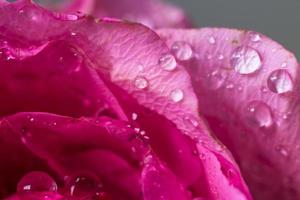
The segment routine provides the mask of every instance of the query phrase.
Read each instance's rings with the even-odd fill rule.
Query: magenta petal
[[[289,52],[280,45],[263,35],[255,32],[225,29],[214,29],[208,28],[197,30],[159,30],[160,34],[166,41],[170,47],[174,46],[175,42],[180,41],[189,44],[193,50],[195,57],[182,63],[191,74],[195,90],[198,96],[200,111],[206,118],[219,139],[227,145],[237,159],[255,197],[262,200],[269,199],[300,199],[299,189],[300,175],[298,159],[299,155],[299,99],[299,91],[298,84],[299,67],[296,59],[293,54]]]
[[[160,199],[175,200],[187,200],[191,198],[180,183],[172,173],[161,163],[150,155],[145,158],[145,165],[142,174],[142,187],[144,200],[156,200]]]
[[[90,172],[96,175],[102,180],[105,189],[118,199],[121,195],[124,199],[138,199],[139,194],[140,162],[142,161],[147,148],[142,145],[139,141],[135,139],[135,133],[132,129],[128,128],[126,123],[113,120],[108,118],[90,119],[76,119],[44,113],[21,113],[4,119],[1,128],[2,132],[10,134],[4,136],[20,143],[16,146],[13,142],[8,140],[2,144],[3,149],[0,149],[1,154],[8,150],[6,146],[13,146],[16,153],[25,156],[30,155],[34,157],[24,161],[19,157],[15,158],[14,162],[8,162],[9,158],[1,157],[1,163],[5,163],[4,168],[9,177],[15,172],[20,172],[22,168],[18,164],[24,166],[25,161],[33,163],[35,159],[40,159],[46,163],[46,167],[39,167],[36,162],[35,167],[28,165],[23,174],[27,171],[34,170],[45,170],[49,172],[48,167],[56,173],[60,181],[66,176],[70,176],[78,172],[85,171]],[[21,177],[11,180],[6,177],[0,177],[0,184],[12,187],[6,183],[10,181],[16,185],[15,181],[19,180]],[[17,147],[25,149],[23,153]],[[29,149],[31,153],[26,153]],[[134,147],[135,151],[131,151]]]
[[[64,198],[60,195],[56,193],[44,192],[34,192],[36,193],[31,193],[17,194],[12,196],[8,198],[5,198],[5,200],[46,200],[44,199],[51,200],[63,200]]]
[[[114,117],[119,116],[121,119],[125,117],[116,100],[94,70],[90,68],[78,50],[68,42],[58,41],[54,42],[48,41],[37,46],[21,44],[25,41],[20,42],[14,40],[8,35],[6,36],[0,35],[0,94],[1,98],[0,103],[0,115],[7,115],[22,111],[40,111],[49,112],[77,117],[82,116],[94,116],[105,112],[107,114]]]

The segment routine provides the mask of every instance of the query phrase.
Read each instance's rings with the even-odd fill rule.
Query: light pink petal
[[[130,0],[118,0],[117,5],[114,1],[108,0],[83,0],[63,1],[56,5],[51,1],[47,0],[42,2],[47,8],[51,7],[61,12],[68,13],[75,13],[79,11],[82,13],[92,15],[100,18],[105,17],[109,17],[127,20],[135,22],[139,22],[147,26],[152,28],[183,27],[187,27],[191,24],[183,10],[179,8],[172,4],[162,0],[145,0],[141,1],[137,0],[134,1]]]
[[[213,130],[221,141],[225,143],[233,153],[241,167],[244,175],[255,197],[262,200],[269,199],[300,199],[299,186],[300,181],[299,160],[299,109],[299,67],[296,59],[293,54],[277,43],[265,36],[256,32],[248,31],[212,28],[196,30],[160,30],[159,34],[164,38],[170,47],[178,46],[178,41],[187,43],[192,48],[194,55],[192,59],[181,62],[191,74],[195,90],[198,96],[200,113],[205,116]]]

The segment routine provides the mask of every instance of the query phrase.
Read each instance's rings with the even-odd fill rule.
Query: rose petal
[[[92,15],[96,17],[110,17],[138,22],[142,23],[147,26],[154,28],[165,27],[187,27],[191,25],[184,12],[184,11],[172,4],[158,0],[147,0],[141,1],[123,0],[119,0],[117,5],[113,2],[109,0],[75,0],[70,2],[66,2],[62,1],[60,6],[55,9],[65,13],[75,13],[79,11],[83,13]],[[53,2],[45,1],[40,2],[46,5],[46,7],[53,7]]]
[[[125,119],[124,113],[118,106],[117,100],[113,96],[107,89],[105,85],[94,70],[90,68],[78,50],[69,43],[61,41],[49,41],[36,45],[25,46],[26,41],[16,41],[9,36],[0,35],[0,94],[1,98],[0,103],[0,115],[7,115],[22,111],[43,111],[72,116],[76,117],[83,116],[93,116],[104,113],[111,116]]]
[[[106,118],[94,119],[76,119],[44,113],[21,113],[4,119],[1,127],[1,131],[8,134],[3,135],[0,153],[2,154],[11,149],[7,148],[12,145],[13,151],[19,156],[15,156],[12,162],[7,162],[11,159],[6,157],[1,157],[1,163],[6,163],[2,167],[10,178],[1,176],[0,182],[5,187],[13,187],[6,183],[10,181],[14,187],[21,176],[14,175],[15,179],[10,175],[21,172],[23,176],[27,171],[38,170],[50,171],[49,168],[55,171],[59,180],[63,180],[63,177],[71,175],[81,171],[87,171],[95,174],[100,177],[108,191],[112,191],[115,196],[121,196],[125,199],[138,199],[139,193],[139,179],[140,163],[143,159],[146,148],[137,140],[135,140],[135,132],[128,128],[126,123],[120,122]],[[38,158],[47,163],[44,167],[29,165],[26,169],[21,170],[26,162],[33,163]],[[30,154],[32,158],[27,159]],[[133,153],[132,148],[136,149]],[[17,140],[19,143],[15,144]]]
[[[45,200],[43,199],[52,200],[62,200],[63,198],[62,196],[56,193],[44,192],[36,192],[32,193],[23,193],[14,195],[8,198],[5,198],[5,200]]]
[[[156,200],[161,199],[176,200],[186,200],[190,199],[189,195],[185,190],[183,186],[179,183],[175,176],[164,166],[160,162],[151,156],[153,155],[148,155],[145,159],[145,166],[142,173],[142,187],[144,198],[144,200]]]
[[[171,48],[177,40],[191,45],[195,57],[189,61],[181,62],[190,73],[193,79],[194,88],[198,96],[200,111],[206,118],[219,139],[227,145],[237,159],[252,190],[254,195],[258,199],[296,199],[300,198],[299,188],[300,178],[298,157],[299,153],[299,108],[299,94],[298,81],[299,67],[294,55],[272,40],[256,32],[225,29],[214,29],[209,28],[197,30],[160,30],[159,34],[164,38]]]
[[[21,38],[29,42],[42,41],[52,39],[63,38],[81,50],[85,57],[93,67],[97,69],[103,80],[108,80],[134,97],[142,105],[162,115],[173,122],[182,133],[184,132],[191,138],[195,139],[197,143],[200,143],[212,152],[218,152],[220,156],[227,160],[237,169],[228,151],[221,149],[219,145],[210,135],[204,124],[199,118],[197,108],[197,101],[190,83],[190,77],[183,67],[174,63],[174,58],[171,56],[170,51],[155,33],[140,25],[129,23],[122,23],[117,21],[95,20],[91,17],[85,18],[79,17],[66,20],[66,16],[62,15],[57,16],[29,3],[20,2],[2,8],[0,15],[0,26],[4,30],[3,33],[9,33],[17,38]],[[231,193],[230,199],[241,196],[238,190],[247,191],[246,187],[244,188],[234,188],[228,184],[223,186],[223,189],[219,189],[219,196],[223,196],[228,193],[223,193],[226,187]],[[205,176],[205,181],[212,181],[212,185],[218,187],[216,175],[208,172]],[[9,18],[14,18],[14,24],[6,23]],[[21,16],[15,14],[21,7],[23,11]],[[19,33],[25,28],[32,31]],[[208,194],[214,200],[215,194]],[[212,188],[206,188],[204,190],[210,192]],[[216,171],[215,174],[220,174],[220,171]],[[217,162],[211,164],[215,164],[218,168]],[[38,32],[35,27],[39,27]],[[59,29],[54,27],[62,27]]]

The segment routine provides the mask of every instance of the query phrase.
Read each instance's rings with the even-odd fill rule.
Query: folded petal
[[[159,0],[145,0],[141,1],[123,0],[119,0],[116,5],[115,2],[108,0],[84,0],[64,1],[60,2],[60,5],[54,5],[53,1],[43,0],[40,2],[47,7],[51,7],[61,12],[68,13],[75,13],[79,11],[85,14],[89,14],[99,18],[105,17],[109,17],[127,20],[141,23],[148,26],[153,28],[172,27],[187,27],[191,25],[185,14],[184,11],[172,4]]]
[[[207,28],[198,30],[158,30],[159,34],[164,38],[177,57],[189,72],[193,80],[194,88],[198,96],[200,113],[206,118],[210,126],[218,137],[233,153],[241,167],[244,175],[256,199],[300,199],[299,183],[300,179],[299,162],[299,109],[299,67],[296,59],[293,54],[277,43],[259,33],[248,31],[212,28]],[[182,54],[187,51],[186,45],[193,53],[193,57],[189,60],[182,60]]]
[[[191,198],[187,192],[184,188],[172,173],[161,163],[157,160],[151,155],[148,155],[145,159],[144,167],[142,173],[142,187],[144,200],[161,200],[165,199],[172,200],[187,200]]]
[[[141,168],[140,163],[143,159],[147,149],[139,140],[135,139],[135,133],[132,129],[128,128],[127,123],[112,120],[108,118],[90,119],[86,118],[76,119],[44,113],[20,113],[16,115],[4,118],[0,128],[2,133],[6,133],[1,135],[1,146],[0,151],[1,155],[5,153],[10,153],[13,158],[5,156],[1,157],[1,173],[6,173],[0,179],[0,184],[6,191],[11,192],[25,173],[32,171],[39,170],[54,174],[54,178],[59,182],[65,182],[67,177],[72,177],[83,174],[95,174],[101,181],[106,192],[111,193],[114,198],[133,199],[139,199],[140,186],[139,188],[140,172]],[[64,183],[64,188],[59,188],[63,195],[68,195],[68,184]],[[12,149],[12,152],[6,152]]]

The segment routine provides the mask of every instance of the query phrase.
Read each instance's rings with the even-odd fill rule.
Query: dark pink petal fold
[[[300,141],[299,126],[299,65],[294,55],[272,40],[262,34],[250,31],[210,28],[195,30],[159,30],[158,32],[172,50],[180,62],[189,72],[193,81],[193,85],[198,97],[200,113],[207,119],[211,128],[222,142],[231,150],[241,167],[243,174],[249,185],[256,199],[264,200],[269,199],[284,199],[295,200],[300,198],[299,185],[300,181],[299,160]],[[187,52],[194,54],[188,59],[183,59]]]

